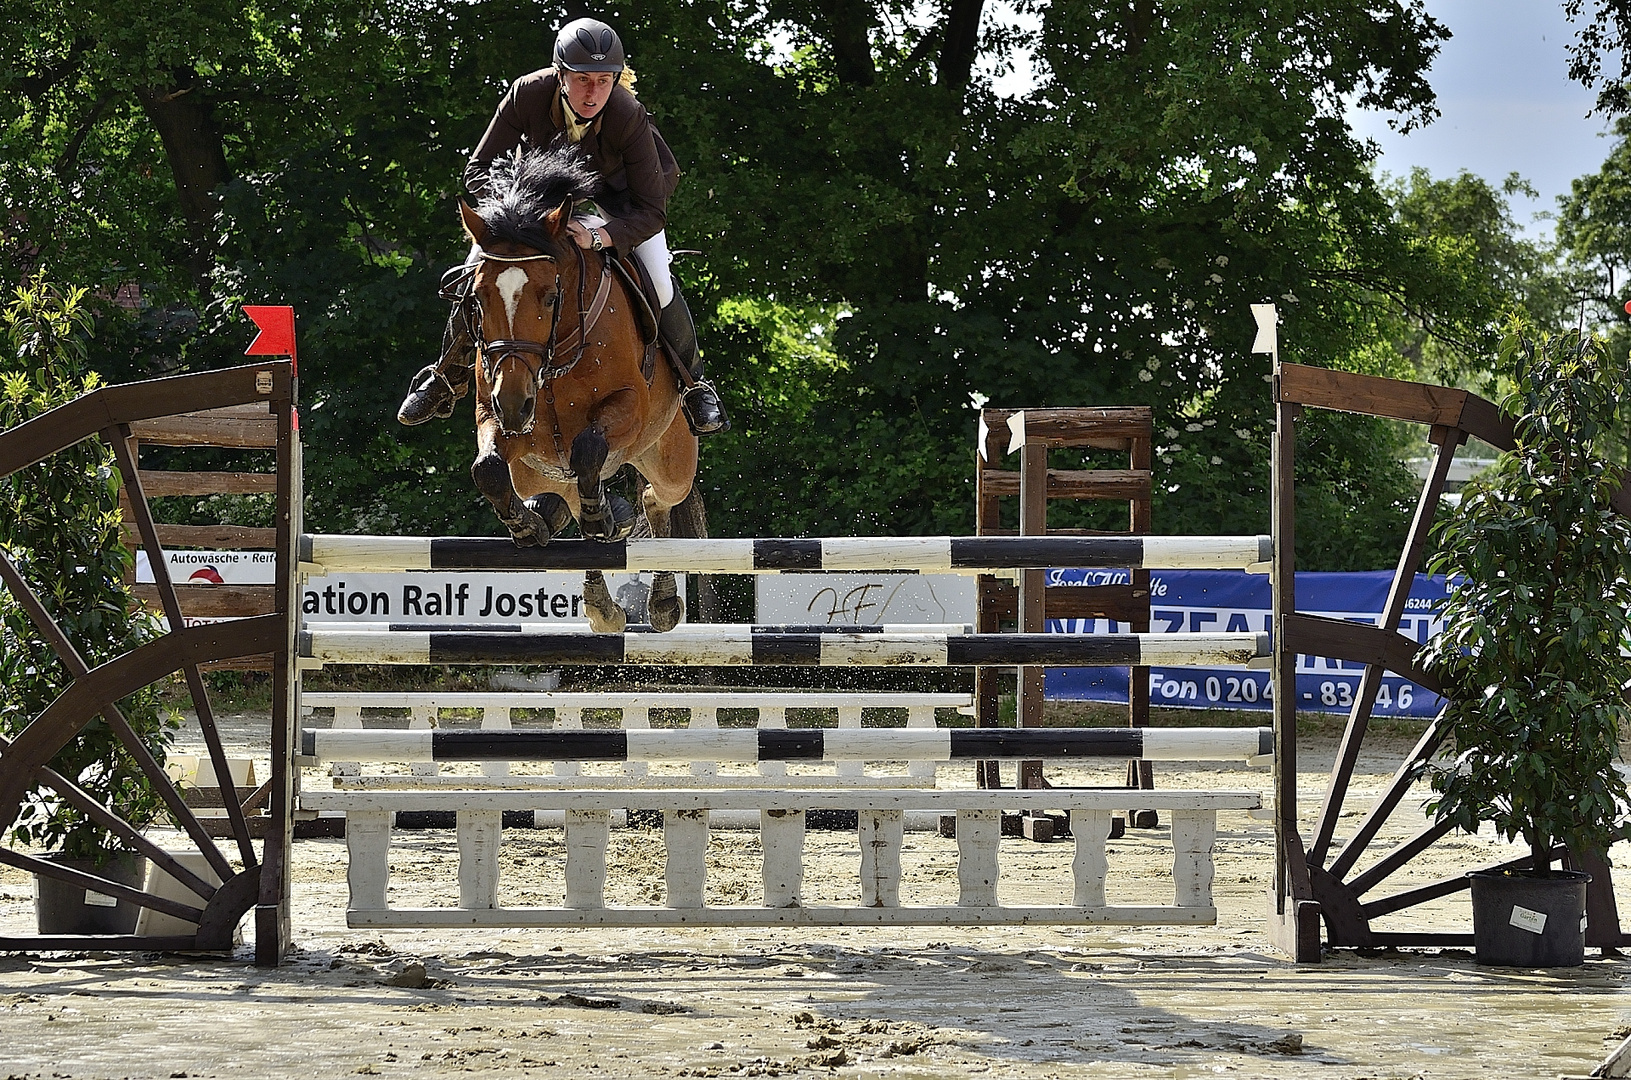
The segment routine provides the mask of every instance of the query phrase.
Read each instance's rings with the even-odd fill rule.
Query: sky
[[[1568,80],[1566,48],[1575,31],[1562,15],[1562,0],[1427,0],[1426,9],[1453,32],[1429,70],[1429,80],[1437,94],[1441,116],[1427,127],[1402,136],[1388,127],[1386,116],[1354,110],[1349,117],[1357,134],[1376,140],[1381,149],[1378,169],[1401,177],[1420,165],[1437,178],[1452,176],[1465,169],[1497,185],[1515,171],[1537,188],[1539,199],[1514,198],[1512,206],[1515,219],[1533,235],[1551,235],[1550,222],[1534,220],[1534,214],[1555,211],[1557,197],[1568,192],[1571,179],[1597,171],[1611,147],[1602,119],[1588,116],[1595,94]]]

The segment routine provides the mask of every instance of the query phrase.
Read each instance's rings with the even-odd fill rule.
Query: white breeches
[[[651,278],[661,307],[666,307],[673,300],[673,286],[670,269],[671,257],[666,241],[666,231],[662,230],[636,247],[632,253],[643,265]],[[605,225],[605,219],[597,215],[577,215],[577,219],[589,228]]]

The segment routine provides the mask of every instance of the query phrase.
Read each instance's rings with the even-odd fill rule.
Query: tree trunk
[[[861,0],[822,0],[821,8],[829,24],[828,40],[833,48],[836,72],[841,82],[859,86],[872,86],[876,77],[876,70],[870,47],[869,31],[875,19],[874,6]]]
[[[1534,876],[1547,877],[1551,875],[1552,845],[1550,838],[1539,835],[1530,836],[1531,860],[1531,872]]]
[[[984,0],[951,0],[943,38],[943,44],[938,64],[938,84],[948,90],[960,93],[967,85],[977,52],[979,28],[982,16]]]
[[[136,95],[159,135],[170,164],[191,247],[189,266],[200,286],[206,288],[213,257],[214,217],[217,207],[216,190],[230,178],[221,135],[214,119],[212,106],[195,71],[183,67],[173,72],[173,85],[137,88]]]
[[[1127,9],[1124,24],[1128,55],[1136,56],[1141,52],[1155,23],[1156,12],[1154,0],[1134,0]]]

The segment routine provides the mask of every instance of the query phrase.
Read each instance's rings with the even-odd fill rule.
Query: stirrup
[[[681,410],[685,417],[691,434],[695,436],[703,436],[728,431],[731,425],[715,386],[706,379],[696,379],[692,385],[683,389],[681,396]]]

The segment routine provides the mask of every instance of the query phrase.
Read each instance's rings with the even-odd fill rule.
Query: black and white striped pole
[[[859,537],[812,539],[644,539],[610,543],[565,539],[539,547],[518,547],[508,539],[305,534],[299,540],[300,565],[306,573],[429,571],[667,571],[710,574],[758,574],[794,571],[954,573],[985,573],[995,570],[1064,567],[1127,567],[1157,569],[1253,569],[1263,567],[1273,554],[1270,536],[960,537]]]
[[[317,764],[335,761],[403,762],[565,761],[588,762],[686,762],[698,759],[733,763],[843,761],[939,761],[1054,758],[1094,758],[1195,761],[1255,761],[1273,753],[1273,728],[802,729],[709,729],[541,730],[400,730],[304,729],[300,750]]]
[[[1269,656],[1268,633],[1066,635],[1062,634],[922,634],[746,633],[689,632],[683,627],[665,634],[418,632],[307,630],[299,633],[298,666],[309,669],[335,663],[484,665],[493,664],[699,666],[847,666],[876,667],[1017,666],[1248,666]]]

